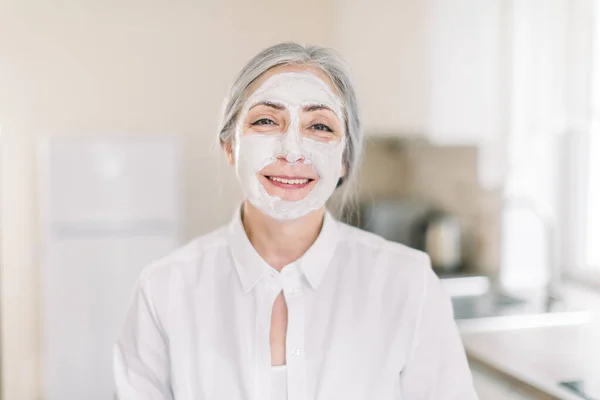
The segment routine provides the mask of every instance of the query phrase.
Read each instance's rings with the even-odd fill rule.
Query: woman
[[[245,198],[242,207],[236,211],[230,224],[193,242],[145,268],[137,284],[125,324],[114,351],[115,375],[120,399],[227,399],[280,400],[337,399],[476,400],[464,351],[454,322],[449,299],[445,296],[425,254],[335,221],[324,206],[338,185],[346,191],[355,173],[363,140],[352,83],[345,66],[336,53],[325,48],[285,43],[263,50],[246,65],[237,78],[227,98],[219,139],[229,161],[235,168]]]

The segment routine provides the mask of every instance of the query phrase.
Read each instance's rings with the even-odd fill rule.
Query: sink
[[[446,292],[451,298],[454,312],[454,316],[461,331],[471,331],[515,329],[588,323],[592,318],[592,313],[587,310],[568,310],[561,303],[549,310],[546,305],[543,291],[535,293],[531,291],[521,292],[517,294],[507,293],[494,287],[491,283],[489,278],[484,276],[467,276],[463,277],[442,278],[441,282]]]
[[[478,318],[486,318],[490,317],[514,314],[520,310],[522,314],[524,308],[528,306],[528,302],[526,300],[502,293],[496,292],[491,290],[483,294],[474,296],[456,296],[451,298],[453,305],[455,319],[460,320]]]
[[[445,278],[441,279],[442,284],[446,293],[450,296],[452,301],[455,319],[460,320],[480,318],[486,318],[505,315],[509,315],[517,313],[522,314],[527,307],[531,312],[542,312],[538,309],[532,310],[532,306],[531,301],[526,299],[505,293],[492,287],[489,278],[484,276],[467,276],[465,277]]]
[[[597,374],[600,369],[600,345],[598,341],[598,322],[595,313],[600,307],[577,288],[577,296],[574,288],[566,283],[562,288],[564,301],[553,302],[549,310],[546,304],[546,294],[543,289],[505,292],[492,285],[487,277],[453,277],[448,279],[441,278],[444,289],[451,298],[455,317],[470,364],[494,374],[504,381],[521,388],[536,398],[600,400],[600,381]]]

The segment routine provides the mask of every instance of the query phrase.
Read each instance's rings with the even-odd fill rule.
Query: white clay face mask
[[[300,113],[303,107],[310,105],[323,105],[334,111],[340,122],[340,126],[344,126],[341,101],[321,79],[308,72],[289,72],[274,75],[265,81],[249,98],[242,109],[236,128],[235,147],[235,167],[244,197],[260,210],[274,218],[282,220],[296,219],[322,207],[333,193],[340,178],[345,139],[344,131],[339,141],[324,142],[301,136],[300,128]],[[295,201],[287,201],[275,196],[271,196],[263,186],[258,177],[263,168],[275,162],[278,157],[284,157],[289,163],[302,162],[311,165],[319,178],[311,191],[302,199]],[[257,133],[243,134],[244,121],[251,107],[266,102],[283,105],[289,113],[289,122],[287,131],[279,134],[261,134]]]

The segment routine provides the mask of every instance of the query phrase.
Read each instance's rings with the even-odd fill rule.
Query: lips
[[[267,178],[273,181],[282,183],[287,184],[291,184],[296,185],[303,184],[307,183],[310,179],[304,178],[284,178],[272,176],[271,176]]]
[[[311,178],[298,177],[280,176],[265,176],[269,182],[275,186],[287,189],[298,189],[303,188],[309,185],[309,184],[315,180]]]

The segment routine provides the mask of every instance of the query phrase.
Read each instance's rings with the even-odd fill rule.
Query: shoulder
[[[368,257],[373,259],[373,261],[388,262],[396,265],[400,267],[416,269],[430,269],[430,258],[425,252],[412,248],[403,244],[387,240],[380,236],[346,224],[338,222],[340,234],[340,245],[349,249],[353,249],[358,257]]]
[[[439,304],[446,303],[440,281],[432,268],[429,256],[424,252],[399,243],[389,241],[379,236],[339,222],[339,244],[340,248],[337,253],[343,267],[338,270],[345,275],[349,274],[353,276],[352,282],[356,282],[354,287],[360,290],[354,293],[356,297],[363,293],[365,302],[375,301],[381,312],[388,312],[391,319],[400,309],[404,321],[414,328],[421,317],[427,299],[431,298]]]
[[[346,258],[344,271],[348,271],[347,266],[353,265],[356,273],[365,278],[365,281],[379,281],[382,286],[394,291],[403,296],[421,299],[431,286],[439,285],[439,280],[432,268],[430,258],[427,253],[396,242],[389,241],[375,234],[339,222],[339,231],[340,235],[339,244],[340,248],[338,254],[342,259]]]

